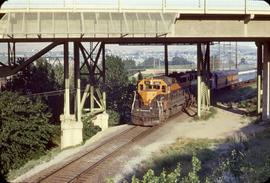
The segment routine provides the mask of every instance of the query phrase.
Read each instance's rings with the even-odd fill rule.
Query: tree
[[[241,65],[245,65],[248,64],[245,58],[241,58],[241,60],[239,64]]]
[[[128,73],[125,69],[125,65],[123,61],[122,61],[120,57],[112,56],[108,56],[106,59],[106,83],[104,87],[107,94],[107,103],[108,109],[115,111],[120,115],[120,121],[124,121],[128,120],[131,109],[130,109],[133,99],[133,95],[134,91],[136,88],[136,86],[129,82],[128,77]]]
[[[138,76],[138,81],[141,81],[143,78],[143,76],[140,70]]]
[[[29,160],[42,154],[46,151],[47,147],[52,143],[52,137],[54,133],[53,126],[48,123],[51,114],[47,112],[47,106],[38,100],[33,102],[28,98],[18,95],[20,94],[9,92],[0,92],[0,131],[1,129],[0,138],[0,153],[1,175],[7,174],[10,169],[14,169],[19,167]]]
[[[125,69],[125,65],[121,58],[116,56],[108,56],[106,59],[106,85],[111,88],[112,88],[115,86],[127,86],[128,84],[128,73]]]
[[[50,64],[45,60],[41,58],[21,71],[16,75],[11,78],[6,84],[4,90],[18,92],[25,95],[29,95],[33,94],[46,92],[59,90],[59,89],[63,88],[64,82],[63,70],[63,66],[59,64],[55,65]],[[60,116],[63,112],[63,96],[44,97],[42,98],[44,102],[48,105],[50,110],[53,114],[51,120],[52,123],[59,123],[60,119]]]
[[[144,61],[142,64],[143,67],[146,68],[155,68],[160,65],[164,64],[164,63],[160,61],[160,60],[153,57],[149,57],[151,58],[148,58],[145,60]]]
[[[35,62],[35,64],[31,64],[16,75],[12,77],[12,79],[8,81],[6,85],[6,89],[10,91],[14,91],[19,92],[25,94],[39,93],[44,92],[60,89],[63,84],[64,83],[57,83],[56,80],[54,66],[50,64],[43,59],[40,59]]]
[[[134,60],[128,59],[123,61],[124,62],[124,66],[126,70],[135,69],[136,69],[136,64]]]
[[[183,57],[173,57],[172,62],[171,64],[174,65],[192,65],[192,63]]]

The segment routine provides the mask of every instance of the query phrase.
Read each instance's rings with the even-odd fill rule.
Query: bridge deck
[[[184,0],[180,1],[170,0],[143,0],[139,0],[135,3],[130,1],[122,0],[107,0],[93,1],[89,2],[73,0],[58,1],[52,4],[53,0],[48,0],[47,4],[32,0],[27,3],[18,4],[14,5],[15,0],[5,3],[0,11],[2,15],[0,22],[0,41],[4,41],[12,39],[30,40],[37,39],[41,41],[52,39],[103,39],[110,38],[111,40],[116,39],[128,38],[133,40],[146,38],[149,40],[155,38],[172,38],[190,41],[206,39],[222,39],[247,40],[261,38],[270,38],[270,7],[265,1],[237,0]],[[266,27],[263,30],[259,27]],[[229,4],[231,6],[222,6]],[[51,5],[55,5],[54,9]]]

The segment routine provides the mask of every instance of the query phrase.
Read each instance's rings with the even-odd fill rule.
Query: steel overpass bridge
[[[210,69],[210,43],[216,41],[249,41],[256,42],[258,49],[258,113],[262,113],[263,120],[270,120],[270,6],[263,1],[239,0],[237,5],[235,0],[227,0],[232,6],[219,6],[212,0],[187,0],[193,5],[179,4],[173,4],[171,0],[162,0],[155,4],[142,6],[136,4],[123,4],[124,0],[116,0],[111,4],[80,4],[77,0],[63,2],[52,7],[52,4],[37,5],[28,0],[24,5],[18,4],[14,5],[6,3],[0,11],[0,42],[7,43],[8,63],[0,62],[0,77],[12,76],[57,46],[63,46],[65,89],[65,98],[64,113],[61,126],[62,132],[62,148],[79,144],[82,140],[82,125],[81,121],[82,111],[96,114],[106,110],[106,97],[97,87],[97,82],[105,82],[106,63],[105,58],[105,44],[160,44],[164,46],[165,73],[168,74],[168,45],[182,43],[188,43],[197,44],[198,71],[198,115],[210,105],[209,75]],[[32,43],[34,42],[50,42],[47,46],[29,58],[18,61],[16,54],[16,43]],[[70,114],[70,94],[69,57],[69,43],[73,43],[73,49],[76,97],[75,114]],[[89,79],[85,92],[81,95],[81,75],[87,75]],[[87,42],[96,43],[91,51],[82,44]],[[85,101],[89,99],[91,104],[89,109],[85,109]],[[101,123],[107,119],[106,115],[100,118]],[[81,73],[83,67],[87,68],[87,73]],[[219,0],[220,4],[226,1]],[[261,97],[263,102],[261,106]]]

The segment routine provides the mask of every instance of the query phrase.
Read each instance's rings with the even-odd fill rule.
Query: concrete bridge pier
[[[262,117],[263,121],[267,121],[270,120],[270,42],[266,42],[268,43],[264,43],[263,48],[263,85],[263,101],[262,108],[263,106],[262,113]]]
[[[168,76],[169,74],[169,70],[168,55],[168,44],[165,44],[164,47],[164,57],[165,71],[165,76]]]
[[[75,110],[75,114],[73,115],[70,114],[70,86],[69,65],[69,51],[68,43],[64,43],[64,72],[65,84],[64,105],[64,115],[61,116],[61,149],[74,146],[79,145],[83,142],[82,133],[83,125],[81,121],[81,114],[80,105],[81,99],[80,82],[80,60],[78,43],[74,43],[74,78],[76,94]]]

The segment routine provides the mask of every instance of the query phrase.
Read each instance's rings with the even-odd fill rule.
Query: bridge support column
[[[257,113],[258,115],[261,114],[262,110],[261,102],[262,100],[262,68],[263,58],[262,43],[256,43],[257,47]]]
[[[108,120],[109,116],[106,112],[106,93],[101,91],[99,86],[105,85],[105,77],[106,65],[105,61],[106,57],[105,52],[105,43],[97,43],[94,47],[90,52],[81,44],[79,45],[82,55],[84,59],[82,63],[81,71],[85,72],[80,74],[83,75],[88,76],[88,82],[86,85],[81,104],[81,108],[84,113],[84,115],[95,116],[93,120],[94,125],[101,127],[102,131],[108,128]],[[89,108],[84,108],[85,105],[89,106]]]
[[[201,73],[202,67],[201,69],[202,55],[200,54],[201,50],[201,44],[198,44],[197,47],[197,116],[200,117],[201,117],[201,77],[202,79]]]
[[[168,61],[168,46],[166,43],[164,46],[164,57],[165,71],[165,76],[168,76],[169,75],[169,71],[168,64],[169,66]]]
[[[64,115],[65,119],[68,119],[70,116],[70,85],[69,68],[69,50],[68,43],[64,43],[64,74],[64,83],[65,87],[64,100]]]
[[[263,49],[264,56],[263,63],[263,103],[262,118],[264,121],[269,120],[270,120],[270,41],[269,43],[265,43]]]
[[[68,47],[68,43],[64,43],[64,67],[65,83],[64,112],[64,116],[61,116],[61,149],[74,146],[79,145],[83,142],[82,135],[82,131],[83,125],[81,121],[81,112],[80,103],[81,99],[80,82],[80,61],[78,43],[74,43],[74,71],[75,69],[74,76],[75,86],[76,92],[75,113],[74,115],[70,115],[70,95],[69,74],[69,64]]]
[[[198,43],[197,46],[197,108],[197,113],[198,117],[201,117],[201,112],[209,110],[211,100],[210,102],[210,43],[202,44],[203,43]]]

